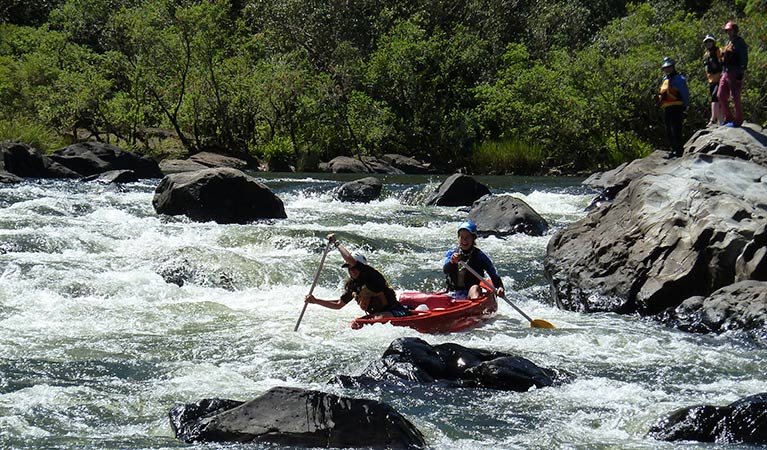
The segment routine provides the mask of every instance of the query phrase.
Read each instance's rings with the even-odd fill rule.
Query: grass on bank
[[[546,155],[543,146],[531,144],[515,139],[505,139],[498,141],[487,141],[475,146],[472,155],[472,167],[475,173],[528,175],[536,175],[542,172]]]
[[[47,153],[67,145],[67,141],[55,131],[42,125],[15,120],[0,120],[0,141],[7,140],[22,142],[27,144],[45,153]]]

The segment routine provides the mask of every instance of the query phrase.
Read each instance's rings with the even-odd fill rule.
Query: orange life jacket
[[[711,51],[706,50],[704,54],[704,65],[706,68],[706,75],[708,83],[716,83],[720,81],[722,70],[722,57],[720,48],[716,47],[713,56]]]
[[[671,77],[666,77],[663,81],[660,88],[659,99],[660,103],[663,108],[676,105],[683,105],[683,101],[679,92],[677,88],[671,86]]]

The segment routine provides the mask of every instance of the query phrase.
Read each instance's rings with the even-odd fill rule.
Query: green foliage
[[[254,154],[276,162],[310,168],[339,154],[360,156],[396,153],[416,157],[448,170],[469,164],[476,172],[578,172],[613,166],[665,145],[661,110],[655,101],[663,55],[674,56],[691,89],[691,101],[686,128],[689,134],[707,120],[710,106],[702,63],[702,37],[709,32],[719,33],[726,20],[737,19],[751,52],[743,97],[747,120],[767,124],[767,13],[761,0],[665,0],[632,4],[613,0],[470,0],[458,3],[445,0],[325,2],[314,0],[59,0],[39,5],[13,0],[0,7],[0,14],[14,13],[13,21],[0,21],[0,119],[5,130],[33,130],[21,134],[41,136],[36,141],[56,142],[63,134],[73,139],[108,139],[158,157],[208,149]]]
[[[66,142],[53,130],[38,123],[30,123],[23,120],[12,120],[0,120],[0,141],[7,140],[22,142],[27,144],[44,152],[55,150],[65,146]]]
[[[531,145],[515,139],[505,139],[500,141],[484,141],[473,150],[471,164],[472,170],[478,173],[536,175],[542,172],[545,155],[543,147],[539,145]]]

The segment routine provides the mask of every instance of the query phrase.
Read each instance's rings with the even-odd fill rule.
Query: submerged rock
[[[715,442],[721,444],[745,444],[762,445],[767,444],[767,393],[762,393],[743,398],[726,406],[698,405],[678,410],[652,427],[649,432],[650,436],[656,439],[667,441],[688,441]]]
[[[177,438],[190,442],[265,442],[285,446],[335,448],[354,447],[400,449],[419,449],[427,447],[422,435],[409,421],[390,406],[373,400],[350,398],[316,391],[285,387],[277,387],[248,402],[217,399],[206,399],[195,403],[176,406],[170,412],[170,421]]]

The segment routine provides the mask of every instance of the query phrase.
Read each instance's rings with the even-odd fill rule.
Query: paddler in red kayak
[[[326,300],[318,299],[311,294],[307,295],[305,299],[306,303],[313,303],[331,309],[341,309],[354,298],[365,312],[373,318],[402,317],[411,314],[397,299],[395,292],[380,272],[368,265],[365,256],[356,252],[353,256],[331,233],[327,238],[340,252],[345,262],[342,267],[348,269],[349,277],[345,284],[344,292],[338,300]]]
[[[463,261],[467,265],[483,276],[487,274],[490,278],[499,296],[503,297],[505,293],[502,281],[488,255],[475,246],[477,235],[476,225],[471,221],[467,221],[458,226],[458,247],[447,251],[443,259],[443,271],[446,275],[449,290],[455,299],[476,298],[482,294],[480,287],[480,280],[459,265],[459,261]]]

